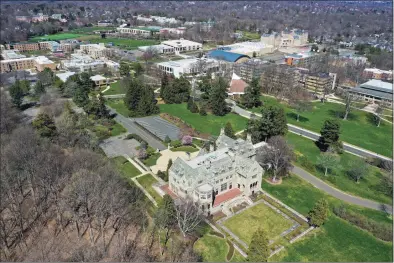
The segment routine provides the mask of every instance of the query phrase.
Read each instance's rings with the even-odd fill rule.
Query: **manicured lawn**
[[[351,161],[363,161],[363,159],[361,158],[346,152],[340,155],[340,163],[328,176],[324,176],[324,171],[315,167],[318,158],[320,154],[320,151],[313,141],[289,132],[286,137],[290,145],[292,145],[297,156],[297,164],[310,172],[314,175],[343,191],[347,192],[354,195],[390,204],[392,203],[392,198],[381,192],[379,188],[380,186],[382,175],[378,167],[370,166],[370,173],[364,178],[360,179],[359,183],[356,183],[354,179],[350,178],[347,173]],[[312,165],[312,167],[308,167],[301,161],[302,156],[306,157]]]
[[[392,135],[393,131],[392,125],[386,122],[382,122],[381,126],[377,127],[372,121],[372,115],[373,114],[354,109],[350,113],[347,120],[343,120],[342,118],[344,111],[344,105],[328,102],[324,103],[318,102],[313,102],[313,110],[301,114],[299,123],[296,120],[296,115],[294,110],[285,104],[282,104],[286,112],[288,123],[296,125],[319,133],[325,119],[334,118],[339,120],[341,124],[341,140],[348,143],[353,144],[374,152],[391,157],[393,156],[392,151],[393,139]],[[276,104],[280,103],[276,99],[268,97],[263,97],[263,101],[269,104]],[[256,108],[251,110],[260,113],[262,108]]]
[[[156,163],[158,159],[161,155],[160,153],[155,153],[153,154],[148,158],[144,160],[143,161],[144,164],[149,167],[152,166],[156,165]]]
[[[234,131],[237,131],[245,129],[247,123],[247,119],[233,113],[229,113],[224,116],[216,116],[210,114],[206,116],[202,116],[197,113],[191,113],[186,107],[186,103],[182,104],[163,104],[159,105],[161,113],[167,113],[180,118],[197,130],[203,133],[208,133],[217,136],[220,134],[220,129],[225,126],[226,122],[231,122]]]
[[[182,147],[172,148],[171,147],[171,151],[175,152],[178,151],[191,152],[189,153],[198,151],[200,150],[196,148],[191,146],[180,146]]]
[[[125,158],[123,156],[119,156],[119,157],[112,158],[116,165],[117,166],[124,177],[130,179],[142,173],[132,164]]]
[[[205,143],[205,141],[196,139],[193,139],[193,144],[201,148]]]
[[[331,211],[330,219],[319,230],[305,237],[302,241],[298,241],[292,245],[288,246],[285,251],[279,258],[275,257],[272,260],[286,261],[346,261],[390,261],[392,253],[392,243],[384,242],[377,239],[367,232],[360,229],[334,216]],[[337,199],[327,195],[307,182],[294,175],[290,177],[284,178],[281,184],[275,186],[263,181],[262,188],[269,193],[299,212],[305,215],[312,209],[318,199],[324,198],[329,201],[330,208],[344,204],[347,210],[364,215],[373,220],[387,224],[392,226],[392,220],[382,212],[344,203]],[[368,253],[362,253],[359,251],[368,251]]]
[[[98,39],[93,39],[92,38],[91,43],[112,43],[117,46],[127,49],[135,49],[139,47],[140,46],[148,46],[158,44],[159,42],[155,40],[140,40],[132,39],[112,38],[106,38],[104,39],[100,38]]]
[[[229,247],[225,239],[217,237],[212,235],[206,234],[195,242],[194,246],[194,250],[202,255],[203,261],[206,262],[225,262],[227,253],[228,253]]]
[[[288,262],[304,262],[308,261],[323,262],[393,262],[392,251],[392,243],[384,242],[378,240],[368,233],[357,228],[351,225],[345,221],[332,215],[329,219],[317,233],[309,235],[308,237],[295,243],[287,248],[287,255],[282,258],[281,261]]]
[[[29,41],[34,42],[52,40],[61,40],[77,38],[83,35],[79,34],[71,33],[58,33],[56,34],[49,35],[45,36],[37,36],[30,39],[29,40]]]
[[[129,115],[129,111],[126,107],[123,101],[123,99],[108,99],[106,102],[106,104],[117,111],[117,113],[122,115],[126,117],[130,116]]]
[[[110,85],[110,89],[109,89],[102,94],[106,95],[110,95],[121,94],[125,94],[126,92],[126,90],[123,85],[122,87],[121,81],[116,81],[118,82],[112,83]]]
[[[245,258],[238,252],[239,251],[235,249],[234,252],[233,256],[230,261],[231,262],[246,262],[246,258]]]
[[[141,186],[145,188],[148,193],[152,196],[154,200],[158,201],[162,199],[161,197],[152,186],[152,184],[157,183],[157,180],[150,174],[148,174],[137,178],[137,180],[141,185]]]
[[[111,136],[117,136],[121,134],[126,132],[127,131],[121,124],[117,123],[115,123],[112,127],[111,125],[112,130],[111,131]]]
[[[260,227],[265,230],[267,234],[269,239],[271,240],[279,236],[283,232],[292,226],[292,222],[288,220],[269,207],[263,203],[259,204],[247,209],[239,214],[236,215],[225,221],[223,224],[228,228],[235,234],[243,241],[247,244],[250,244],[253,235],[256,230]]]

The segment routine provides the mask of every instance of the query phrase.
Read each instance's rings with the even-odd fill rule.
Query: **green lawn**
[[[247,244],[250,244],[253,235],[256,230],[260,227],[265,230],[267,234],[269,239],[271,240],[277,237],[284,231],[292,226],[292,222],[288,220],[269,207],[263,203],[259,204],[247,209],[239,214],[238,214],[223,222],[224,226],[228,228],[243,241]]]
[[[234,130],[237,131],[245,129],[247,123],[247,119],[233,113],[230,113],[224,116],[216,116],[210,114],[206,116],[202,116],[197,113],[191,113],[186,107],[186,104],[163,104],[159,105],[161,113],[167,113],[180,118],[197,130],[203,133],[208,133],[217,136],[220,134],[220,129],[225,126],[228,121],[232,124]]]
[[[111,136],[117,136],[121,134],[126,132],[127,131],[121,124],[117,123],[116,123],[112,126],[111,127]]]
[[[132,164],[125,158],[123,156],[119,156],[111,159],[115,162],[116,167],[117,166],[124,177],[130,179],[142,173]]]
[[[248,40],[260,40],[261,38],[261,34],[253,32],[243,31],[237,31],[237,33],[238,33],[242,32],[243,34],[243,38],[241,39]]]
[[[152,186],[152,184],[159,182],[150,174],[148,174],[137,178],[137,180],[141,185],[141,186],[145,188],[148,193],[152,196],[155,201],[158,201],[162,199],[161,197]]]
[[[148,158],[144,160],[143,161],[144,164],[149,167],[152,166],[156,165],[156,163],[158,159],[161,155],[160,153],[155,153],[153,154]]]
[[[199,151],[200,150],[196,148],[191,146],[182,146],[175,148],[171,148],[171,151],[175,152],[179,151],[190,152],[190,153]]]
[[[194,246],[194,250],[202,255],[203,261],[206,262],[225,262],[227,253],[228,253],[229,247],[225,239],[217,237],[212,235],[206,234],[195,242]]]
[[[380,127],[377,127],[371,120],[372,114],[358,110],[353,109],[349,115],[348,120],[343,120],[342,118],[344,111],[344,105],[327,102],[326,103],[314,102],[313,105],[313,110],[301,114],[299,123],[296,120],[296,116],[295,111],[285,104],[282,104],[286,113],[288,122],[295,125],[317,132],[319,132],[325,120],[331,118],[335,118],[341,121],[341,140],[348,143],[353,144],[380,154],[391,157],[393,156],[392,151],[393,139],[392,135],[393,131],[392,125],[386,122],[382,122]],[[265,96],[262,101],[269,104],[278,104],[277,100],[273,98]],[[262,108],[256,108],[251,111],[260,113]]]
[[[115,27],[101,27],[96,26],[92,27],[83,27],[74,29],[69,32],[76,33],[86,33],[101,30],[99,31],[113,30],[117,28]]]
[[[101,39],[103,38],[99,38],[97,39],[93,39],[89,42],[94,43],[112,43],[117,46],[127,49],[135,49],[139,47],[140,46],[148,46],[158,44],[159,42],[155,40],[141,40],[131,39],[113,38],[109,38]]]
[[[230,262],[246,262],[246,258],[243,257],[238,251],[239,250],[234,249],[234,253],[232,258],[231,258]]]
[[[109,89],[102,94],[106,95],[110,95],[121,94],[125,94],[126,92],[126,91],[125,87],[121,85],[121,81],[118,81],[110,84],[110,89]]]
[[[302,240],[288,246],[285,251],[278,256],[271,259],[285,262],[294,261],[333,261],[331,262],[340,261],[392,261],[392,243],[384,242],[377,239],[367,232],[360,229],[335,216],[331,214],[330,218],[320,229],[309,235]],[[345,203],[339,200],[327,195],[319,189],[315,188],[310,184],[296,176],[292,176],[284,179],[280,185],[272,185],[263,181],[262,188],[294,209],[305,215],[313,208],[315,202],[321,198],[327,199],[331,208]],[[364,215],[375,221],[392,225],[392,220],[382,212],[364,208],[349,204],[345,204],[347,210]]]
[[[106,99],[106,104],[117,111],[117,113],[127,117],[129,116],[129,111],[126,107],[123,101],[123,99],[108,99],[107,101]]]
[[[58,34],[53,34],[45,36],[36,36],[29,39],[29,41],[34,42],[44,41],[53,40],[55,41],[58,40],[72,39],[77,38],[82,36],[81,34],[71,33],[56,33]]]
[[[320,169],[315,167],[318,158],[320,154],[320,151],[313,141],[289,132],[286,137],[290,145],[292,145],[297,156],[297,164],[310,172],[314,175],[343,191],[347,192],[354,195],[390,204],[392,203],[392,198],[381,192],[379,188],[382,175],[378,167],[370,166],[370,173],[364,178],[360,179],[359,183],[356,183],[354,179],[350,178],[347,174],[350,162],[356,160],[362,161],[364,159],[361,158],[346,152],[340,155],[340,163],[328,176],[324,176],[324,172]],[[302,156],[306,157],[311,163],[313,167],[308,167],[301,161]]]

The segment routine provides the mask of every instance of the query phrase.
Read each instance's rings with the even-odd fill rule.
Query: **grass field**
[[[171,148],[171,151],[175,152],[179,151],[190,152],[190,153],[194,152],[199,151],[199,149],[191,146],[182,146],[175,148]]]
[[[130,179],[142,173],[132,164],[125,158],[123,156],[119,156],[119,157],[112,158],[112,159],[117,167],[118,167],[120,171],[125,178]]]
[[[112,126],[111,127],[111,136],[117,136],[121,134],[126,132],[127,131],[121,124],[117,123],[116,123]]]
[[[237,31],[237,33],[238,33],[242,32],[243,34],[243,38],[241,39],[248,40],[260,40],[261,36],[261,34],[257,33],[250,32],[246,31]]]
[[[100,27],[97,26],[93,27],[83,27],[74,29],[69,32],[76,33],[89,33],[95,31],[99,31],[113,30],[117,28],[115,27]]]
[[[126,93],[126,89],[125,88],[121,83],[121,81],[118,81],[110,84],[110,89],[109,89],[102,94],[107,95],[111,95],[120,94],[124,94]]]
[[[277,237],[284,231],[292,226],[292,222],[288,220],[263,203],[261,203],[247,209],[223,222],[224,225],[228,228],[243,241],[247,244],[250,244],[253,235],[256,230],[260,227],[265,230],[267,234],[269,239],[271,240]]]
[[[58,40],[73,39],[82,36],[81,34],[71,33],[58,33],[56,34],[49,35],[43,36],[36,36],[32,38],[29,39],[29,41],[34,42],[52,40],[56,41]]]
[[[117,111],[117,113],[127,117],[129,116],[129,111],[126,107],[123,101],[123,99],[108,99],[107,101],[106,99],[106,104]]]
[[[290,145],[292,145],[298,157],[296,163],[316,176],[341,190],[354,195],[390,204],[392,203],[392,198],[386,195],[379,190],[382,175],[378,167],[370,166],[370,173],[364,178],[360,179],[359,183],[356,183],[354,179],[350,178],[347,174],[347,170],[349,170],[349,165],[351,161],[362,161],[363,159],[346,152],[340,155],[340,162],[328,176],[324,176],[324,171],[318,168],[312,167],[306,167],[304,163],[301,160],[301,155],[307,158],[314,166],[317,164],[317,160],[320,154],[320,151],[313,141],[292,133],[288,133],[286,137]]]
[[[229,247],[225,239],[217,237],[212,235],[206,234],[195,242],[194,246],[194,250],[199,253],[200,253],[202,257],[204,262],[225,262]]]
[[[152,184],[157,183],[157,180],[150,174],[146,174],[148,175],[144,175],[136,179],[141,184],[141,186],[145,188],[148,193],[152,196],[155,201],[158,201],[162,199],[160,195],[156,192],[152,186]]]
[[[149,167],[152,166],[156,165],[156,163],[158,159],[159,157],[160,159],[161,154],[159,153],[155,153],[153,154],[148,158],[144,160],[143,161],[144,164]]]
[[[275,256],[272,261],[276,260],[288,262],[293,261],[349,261],[392,261],[392,243],[384,242],[377,239],[367,232],[360,229],[334,216],[331,211],[330,219],[320,229],[303,239],[287,247],[286,250],[277,257]],[[392,219],[382,212],[347,204],[326,194],[305,181],[296,176],[292,176],[283,179],[282,184],[274,186],[263,181],[262,188],[294,209],[305,215],[312,209],[318,199],[324,198],[329,201],[330,208],[343,204],[345,205],[347,210],[364,215],[375,221],[387,224],[392,226]],[[368,251],[368,253],[362,253],[359,251]]]
[[[115,45],[125,49],[135,49],[139,47],[140,46],[148,46],[158,44],[159,42],[155,40],[140,40],[132,39],[112,38],[106,38],[104,39],[100,38],[96,38],[98,39],[93,39],[89,42],[94,43],[113,43],[113,45]]]
[[[372,114],[358,110],[353,109],[349,115],[348,120],[343,120],[342,118],[344,111],[344,105],[327,102],[326,103],[314,102],[312,111],[307,112],[300,114],[300,121],[297,123],[295,111],[287,105],[282,104],[286,112],[288,123],[296,125],[308,129],[312,131],[319,132],[325,120],[330,118],[334,118],[339,120],[341,124],[341,132],[340,139],[345,142],[356,145],[371,151],[387,156],[391,157],[393,156],[392,151],[393,138],[392,137],[393,129],[392,125],[386,122],[382,122],[380,127],[378,127],[371,121]],[[264,96],[262,101],[268,104],[278,104],[279,102],[273,98]],[[262,108],[256,108],[251,111],[260,113]]]
[[[202,116],[197,113],[191,113],[186,107],[186,104],[160,104],[160,112],[167,113],[180,118],[197,130],[203,133],[208,133],[216,136],[220,134],[220,129],[225,126],[226,122],[231,122],[234,131],[237,131],[245,129],[247,123],[247,119],[235,114],[231,113],[224,116],[217,116],[210,114],[206,116]]]

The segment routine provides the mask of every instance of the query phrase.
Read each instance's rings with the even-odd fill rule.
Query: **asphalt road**
[[[126,128],[129,133],[133,133],[138,135],[146,141],[152,148],[162,150],[168,149],[162,143],[147,132],[137,126],[131,118],[124,117],[124,116],[120,114],[116,114],[115,120]],[[116,113],[117,113],[116,110],[112,109],[112,108],[107,106],[110,110],[111,114]]]
[[[344,149],[346,151],[355,155],[356,155],[367,158],[370,157],[379,158],[385,160],[392,160],[392,158],[378,154],[362,148],[347,143],[343,143]],[[288,124],[288,130],[293,133],[301,135],[307,138],[315,141],[319,139],[320,135],[319,133],[314,132],[310,131],[291,124]],[[257,116],[262,116],[259,114],[250,112],[237,106],[234,101],[227,99],[227,102],[233,104],[233,111],[238,114],[249,119],[252,113],[253,114]]]
[[[349,203],[357,205],[376,210],[382,211],[384,205],[386,207],[386,211],[391,214],[394,212],[392,206],[361,198],[350,195],[339,190],[329,185],[303,169],[294,165],[292,172],[307,181],[313,185],[317,188],[325,192],[334,197]]]

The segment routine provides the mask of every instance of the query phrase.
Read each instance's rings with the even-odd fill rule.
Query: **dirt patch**
[[[274,182],[270,179],[264,179],[266,182],[272,185],[280,185],[282,182],[282,178],[279,178],[278,180]]]
[[[181,119],[177,117],[171,115],[167,113],[162,113],[161,112],[160,117],[174,124],[180,129],[181,133],[181,134],[185,134],[189,135],[193,137],[198,137],[204,139],[209,139],[210,135],[205,133],[201,133],[193,128],[189,125],[187,124]]]

